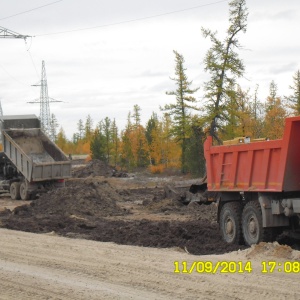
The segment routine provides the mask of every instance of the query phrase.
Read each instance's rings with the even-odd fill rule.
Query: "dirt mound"
[[[266,256],[268,257],[272,256],[277,258],[278,259],[282,259],[299,260],[300,258],[298,250],[296,256],[296,251],[291,248],[290,246],[286,245],[281,245],[277,242],[269,243],[262,242],[256,245],[252,245],[248,252],[246,256],[248,259],[255,258],[262,258]]]
[[[89,179],[82,181],[69,182],[65,188],[54,190],[42,195],[39,199],[33,202],[28,207],[27,205],[18,207],[12,213],[17,216],[34,216],[39,218],[44,217],[48,218],[52,216],[83,218],[94,217],[99,217],[124,214],[124,211],[119,208],[116,204],[116,201],[120,201],[121,197],[111,186],[108,182]]]
[[[2,226],[11,229],[41,233],[55,232],[64,236],[131,245],[150,247],[178,247],[193,254],[218,254],[245,248],[245,246],[227,245],[222,241],[215,218],[216,210],[207,206],[187,207],[168,199],[161,199],[162,190],[138,189],[125,192],[124,190],[118,193],[105,181],[100,181],[90,178],[83,181],[79,180],[70,182],[70,185],[63,189],[50,192],[39,199],[30,206],[22,206],[17,208],[11,213],[1,217]],[[196,214],[199,220],[195,220],[194,215],[191,216],[192,220],[180,221],[175,220],[163,221],[146,219],[134,220],[117,220],[107,216],[127,214],[129,213],[119,208],[116,202],[120,203],[128,201],[136,201],[141,201],[139,207],[155,214],[167,213]]]
[[[212,205],[208,206],[195,203],[185,206],[181,202],[165,197],[163,188],[156,187],[152,188],[129,188],[127,179],[119,179],[119,184],[123,182],[123,188],[116,188],[110,184],[108,179],[90,177],[85,179],[71,179],[65,188],[48,192],[29,205],[17,207],[13,212],[6,210],[0,218],[1,227],[18,230],[40,233],[54,232],[64,236],[133,245],[148,247],[178,247],[193,254],[219,254],[235,250],[247,248],[244,246],[228,245],[222,241],[216,220],[216,207]]]
[[[91,176],[105,176],[110,177],[112,176],[114,172],[114,168],[108,165],[104,162],[100,160],[96,159],[92,160],[85,166],[80,167],[73,170],[73,177],[79,178],[83,178]]]
[[[58,234],[69,237],[87,239],[106,242],[114,242],[120,244],[133,245],[147,247],[158,247],[162,248],[173,247],[177,247],[192,254],[200,255],[209,254],[220,254],[240,249],[245,249],[245,246],[229,245],[225,244],[222,240],[217,225],[208,224],[202,221],[189,221],[185,222],[167,221],[159,221],[141,220],[137,221],[109,220],[100,218],[95,221],[88,220],[83,218],[67,218],[63,219],[56,215],[50,217],[40,218],[35,217],[31,218],[24,218],[24,216],[16,218],[11,217],[5,220],[2,219],[2,227],[11,229],[41,233],[55,232]]]

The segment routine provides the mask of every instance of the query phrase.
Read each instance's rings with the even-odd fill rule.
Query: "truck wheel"
[[[236,202],[229,202],[224,204],[221,210],[220,215],[220,228],[222,236],[225,242],[229,244],[242,244],[243,240],[242,236],[241,221],[241,207],[240,203]]]
[[[10,187],[10,191],[11,199],[14,200],[20,200],[20,183],[18,182],[13,182]]]
[[[260,203],[257,201],[250,201],[245,205],[242,216],[242,225],[244,241],[248,245],[256,244],[260,242],[273,242],[280,233],[281,229],[280,227],[268,228],[264,228],[262,224],[262,213]]]
[[[22,200],[30,200],[30,194],[28,192],[27,186],[25,182],[22,182],[20,186],[20,195]]]
[[[242,222],[243,234],[245,242],[248,245],[256,244],[262,241],[268,242],[272,240],[273,236],[272,232],[272,228],[263,228],[262,221],[262,213],[260,203],[257,201],[250,201],[245,205],[242,216]]]

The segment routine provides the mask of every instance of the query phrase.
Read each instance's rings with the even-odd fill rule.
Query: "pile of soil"
[[[76,178],[85,178],[91,176],[105,176],[110,177],[112,176],[114,172],[114,168],[110,166],[101,160],[95,159],[96,160],[91,160],[87,165],[73,170],[72,176]]]
[[[13,210],[13,215],[19,217],[24,216],[42,218],[51,218],[51,216],[58,216],[61,218],[71,217],[76,218],[95,218],[107,216],[120,215],[126,213],[115,204],[123,199],[107,181],[102,181],[87,179],[83,181],[82,180],[67,182],[67,186],[63,188],[50,191],[46,194],[44,194],[37,200],[31,203],[30,206],[26,205],[20,206]]]
[[[192,254],[218,254],[245,248],[244,246],[228,245],[222,241],[216,221],[216,209],[210,206],[194,204],[188,207],[171,199],[163,199],[163,189],[152,189],[116,190],[106,181],[100,181],[94,178],[71,180],[65,188],[51,191],[30,204],[18,207],[12,211],[6,210],[0,217],[0,225],[5,228],[38,233],[45,233],[54,232],[59,235],[77,238],[91,239],[96,241],[113,242],[121,244],[149,247],[178,247]],[[129,201],[134,202],[140,201],[139,207],[150,214],[178,214],[191,215],[191,218],[185,221],[178,221],[174,219],[166,221],[146,219],[128,220],[113,217],[127,215],[129,211],[123,209],[118,205]]]
[[[78,178],[82,178],[99,176],[112,177],[128,177],[128,175],[126,172],[122,172],[118,171],[113,167],[102,161],[97,159],[94,159],[84,166],[83,166],[73,169],[72,174],[73,177]]]

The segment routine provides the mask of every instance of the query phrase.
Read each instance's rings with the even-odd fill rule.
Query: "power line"
[[[37,77],[39,77],[39,74],[38,74],[36,66],[33,59],[30,51],[29,50],[28,48],[27,52],[29,55],[34,68],[36,73]]]
[[[28,10],[18,13],[15,14],[7,17],[1,18],[0,20],[4,20],[10,18],[23,14],[36,10],[42,8],[52,5],[59,2],[64,1],[62,0],[57,0],[59,1],[52,2],[45,5],[41,6]]]
[[[148,19],[160,17],[177,13],[195,9],[217,4],[224,2],[228,2],[228,0],[222,0],[216,2],[200,5],[184,9],[168,12],[150,16],[144,17],[128,20],[112,23],[101,25],[90,27],[81,28],[72,30],[57,32],[42,34],[36,35],[37,37],[51,35],[55,35],[68,33],[82,31],[94,29],[107,27],[119,25],[129,23],[140,21]]]
[[[22,82],[16,78],[11,75],[1,64],[0,67],[10,78],[11,78],[17,82],[23,85],[26,85],[27,87],[27,84],[23,82]]]

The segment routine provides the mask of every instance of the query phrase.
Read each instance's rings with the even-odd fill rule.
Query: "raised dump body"
[[[71,177],[71,163],[64,154],[38,127],[34,129],[14,129],[3,131],[3,141],[4,153],[29,182],[36,181],[42,181],[47,180],[67,178]]]
[[[5,190],[9,190],[13,199],[26,199],[33,198],[36,194],[46,190],[50,187],[59,187],[64,186],[64,179],[71,177],[71,163],[66,156],[49,138],[41,129],[39,119],[34,115],[22,115],[18,116],[4,116],[0,117],[1,123],[1,134],[3,151],[0,155],[0,187]]]
[[[204,146],[207,169],[207,186],[209,191],[242,191],[275,192],[281,192],[300,191],[300,117],[286,118],[284,134],[282,139],[269,141],[264,141],[234,145],[218,146],[212,146],[212,137],[208,137]]]

